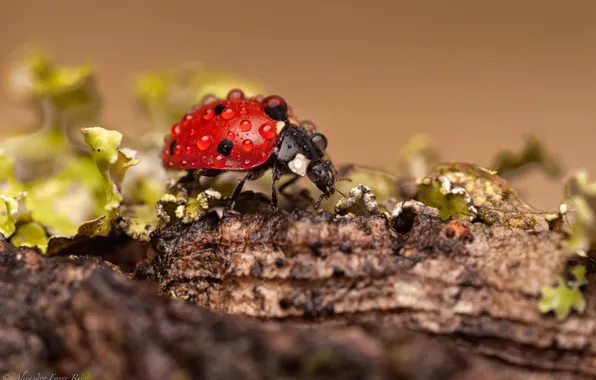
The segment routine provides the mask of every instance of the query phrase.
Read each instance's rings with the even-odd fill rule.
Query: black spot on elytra
[[[225,156],[229,156],[231,153],[233,147],[233,143],[232,141],[228,139],[224,139],[224,140],[220,142],[217,148],[217,151],[221,154]]]
[[[224,104],[220,104],[214,107],[214,112],[216,116],[220,115],[223,111],[225,107],[225,105]]]
[[[174,155],[176,143],[176,140],[174,140],[170,143],[169,148],[169,153],[170,155]]]

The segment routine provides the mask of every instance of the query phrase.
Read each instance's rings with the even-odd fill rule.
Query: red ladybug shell
[[[165,167],[171,169],[185,170],[190,169],[212,169],[236,171],[246,171],[263,164],[268,160],[279,139],[279,133],[286,123],[274,120],[267,115],[264,110],[264,102],[260,97],[246,98],[241,91],[231,91],[226,99],[212,99],[185,115],[180,122],[173,125],[171,129],[171,134],[165,141],[162,159]]]

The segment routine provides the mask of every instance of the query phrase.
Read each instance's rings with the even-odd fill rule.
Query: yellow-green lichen
[[[541,297],[538,303],[538,310],[542,313],[554,312],[556,319],[560,321],[565,320],[573,309],[579,313],[584,313],[586,306],[586,302],[580,288],[587,284],[586,274],[586,270],[585,266],[579,265],[569,269],[574,278],[567,281],[560,274],[557,278],[557,285],[553,287],[549,286],[541,289]]]

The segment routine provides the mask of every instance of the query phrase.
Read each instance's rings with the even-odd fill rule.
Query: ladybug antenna
[[[344,181],[352,182],[352,179],[347,177],[342,177],[338,179],[337,178],[337,182]]]
[[[335,191],[342,195],[345,199],[346,195],[340,191],[340,190],[336,188]]]

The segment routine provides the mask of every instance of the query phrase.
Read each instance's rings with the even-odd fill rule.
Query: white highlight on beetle
[[[292,161],[288,164],[288,168],[293,172],[298,175],[303,176],[305,176],[307,172],[307,168],[310,162],[310,160],[300,153],[298,153]]]
[[[285,126],[285,122],[283,121],[277,121],[276,124],[276,128],[278,135],[281,131]]]

